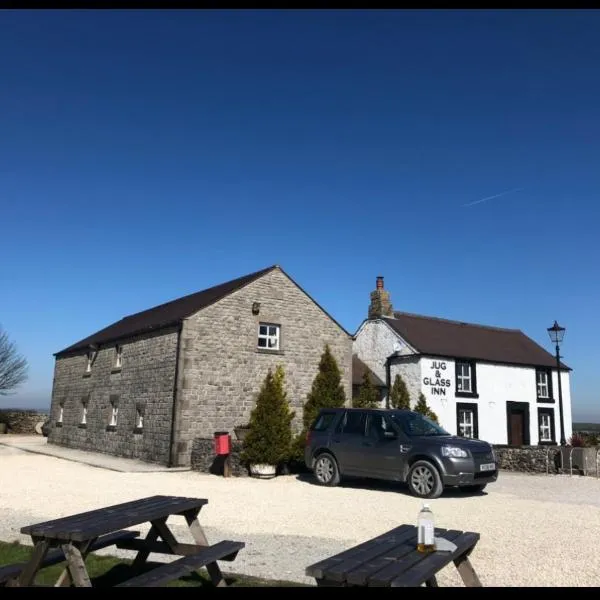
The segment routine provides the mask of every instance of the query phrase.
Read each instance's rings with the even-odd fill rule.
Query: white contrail
[[[524,188],[517,188],[509,190],[500,193],[471,202],[461,206],[466,207],[478,204],[493,199],[510,194],[516,192],[524,190]]]

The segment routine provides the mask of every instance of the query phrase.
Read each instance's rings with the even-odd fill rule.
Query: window
[[[329,427],[335,418],[336,413],[331,412],[329,413],[323,413],[319,416],[311,429],[313,431],[319,432],[328,431]]]
[[[457,435],[462,437],[476,439],[478,438],[478,408],[477,404],[461,403],[457,403]]]
[[[92,367],[94,361],[95,355],[95,351],[89,351],[86,357],[87,359],[85,373],[87,374],[91,373]]]
[[[122,366],[122,346],[118,345],[116,346],[115,347],[115,359],[114,368],[119,370]]]
[[[470,361],[456,361],[456,396],[477,396],[476,389],[476,378],[475,363]]]
[[[366,415],[364,411],[354,411],[347,411],[338,428],[338,432],[340,431],[345,434],[358,435],[365,435]]]
[[[537,396],[538,400],[543,401],[552,401],[552,390],[551,371],[547,369],[536,369],[536,386]]]
[[[539,440],[539,444],[555,444],[554,425],[554,410],[551,408],[540,408],[538,411],[538,418]]]
[[[396,437],[396,432],[391,422],[384,414],[378,413],[370,413],[368,421],[367,435],[375,440],[382,440],[389,436]]]
[[[81,417],[79,427],[82,428],[86,428],[87,424],[87,417],[89,400],[89,396],[84,396],[81,401],[82,407]]]
[[[259,324],[258,343],[258,348],[270,350],[280,350],[280,325],[261,323]]]
[[[417,436],[446,436],[451,435],[436,423],[428,418],[418,413],[405,411],[390,411],[390,417],[399,428],[404,433],[410,437]]]
[[[144,418],[142,413],[141,413],[139,409],[138,408],[136,415],[136,429],[138,430],[142,430],[143,428],[143,420]]]
[[[57,419],[55,425],[57,427],[62,427],[63,423],[64,413],[64,400],[62,400],[59,404],[59,409]]]
[[[118,415],[119,395],[111,395],[110,400],[111,408],[109,422],[106,429],[111,431],[115,430],[117,426]]]

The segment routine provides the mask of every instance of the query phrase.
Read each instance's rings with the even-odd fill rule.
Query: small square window
[[[280,326],[273,324],[264,324],[259,324],[258,341],[258,347],[263,349],[274,350],[280,350]]]

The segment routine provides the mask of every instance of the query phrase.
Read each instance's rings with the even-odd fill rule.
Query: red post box
[[[225,431],[219,431],[214,433],[215,451],[216,455],[228,455],[230,452],[230,434]]]

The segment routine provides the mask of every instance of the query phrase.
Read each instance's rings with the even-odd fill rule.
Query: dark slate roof
[[[386,385],[385,382],[380,379],[356,354],[353,354],[352,359],[352,381],[353,385],[358,385],[362,384],[362,379],[366,370],[370,375],[372,383],[376,386],[383,387]]]
[[[56,353],[55,356],[83,350],[91,344],[98,345],[139,334],[157,330],[177,324],[187,317],[221,299],[275,269],[277,264],[259,271],[183,297],[126,317],[115,323]]]
[[[394,318],[385,318],[386,322],[408,343],[419,353],[437,356],[452,357],[528,366],[549,367],[556,367],[556,358],[519,330],[498,328],[400,312],[394,312]],[[563,368],[570,369],[566,364],[560,363]]]

